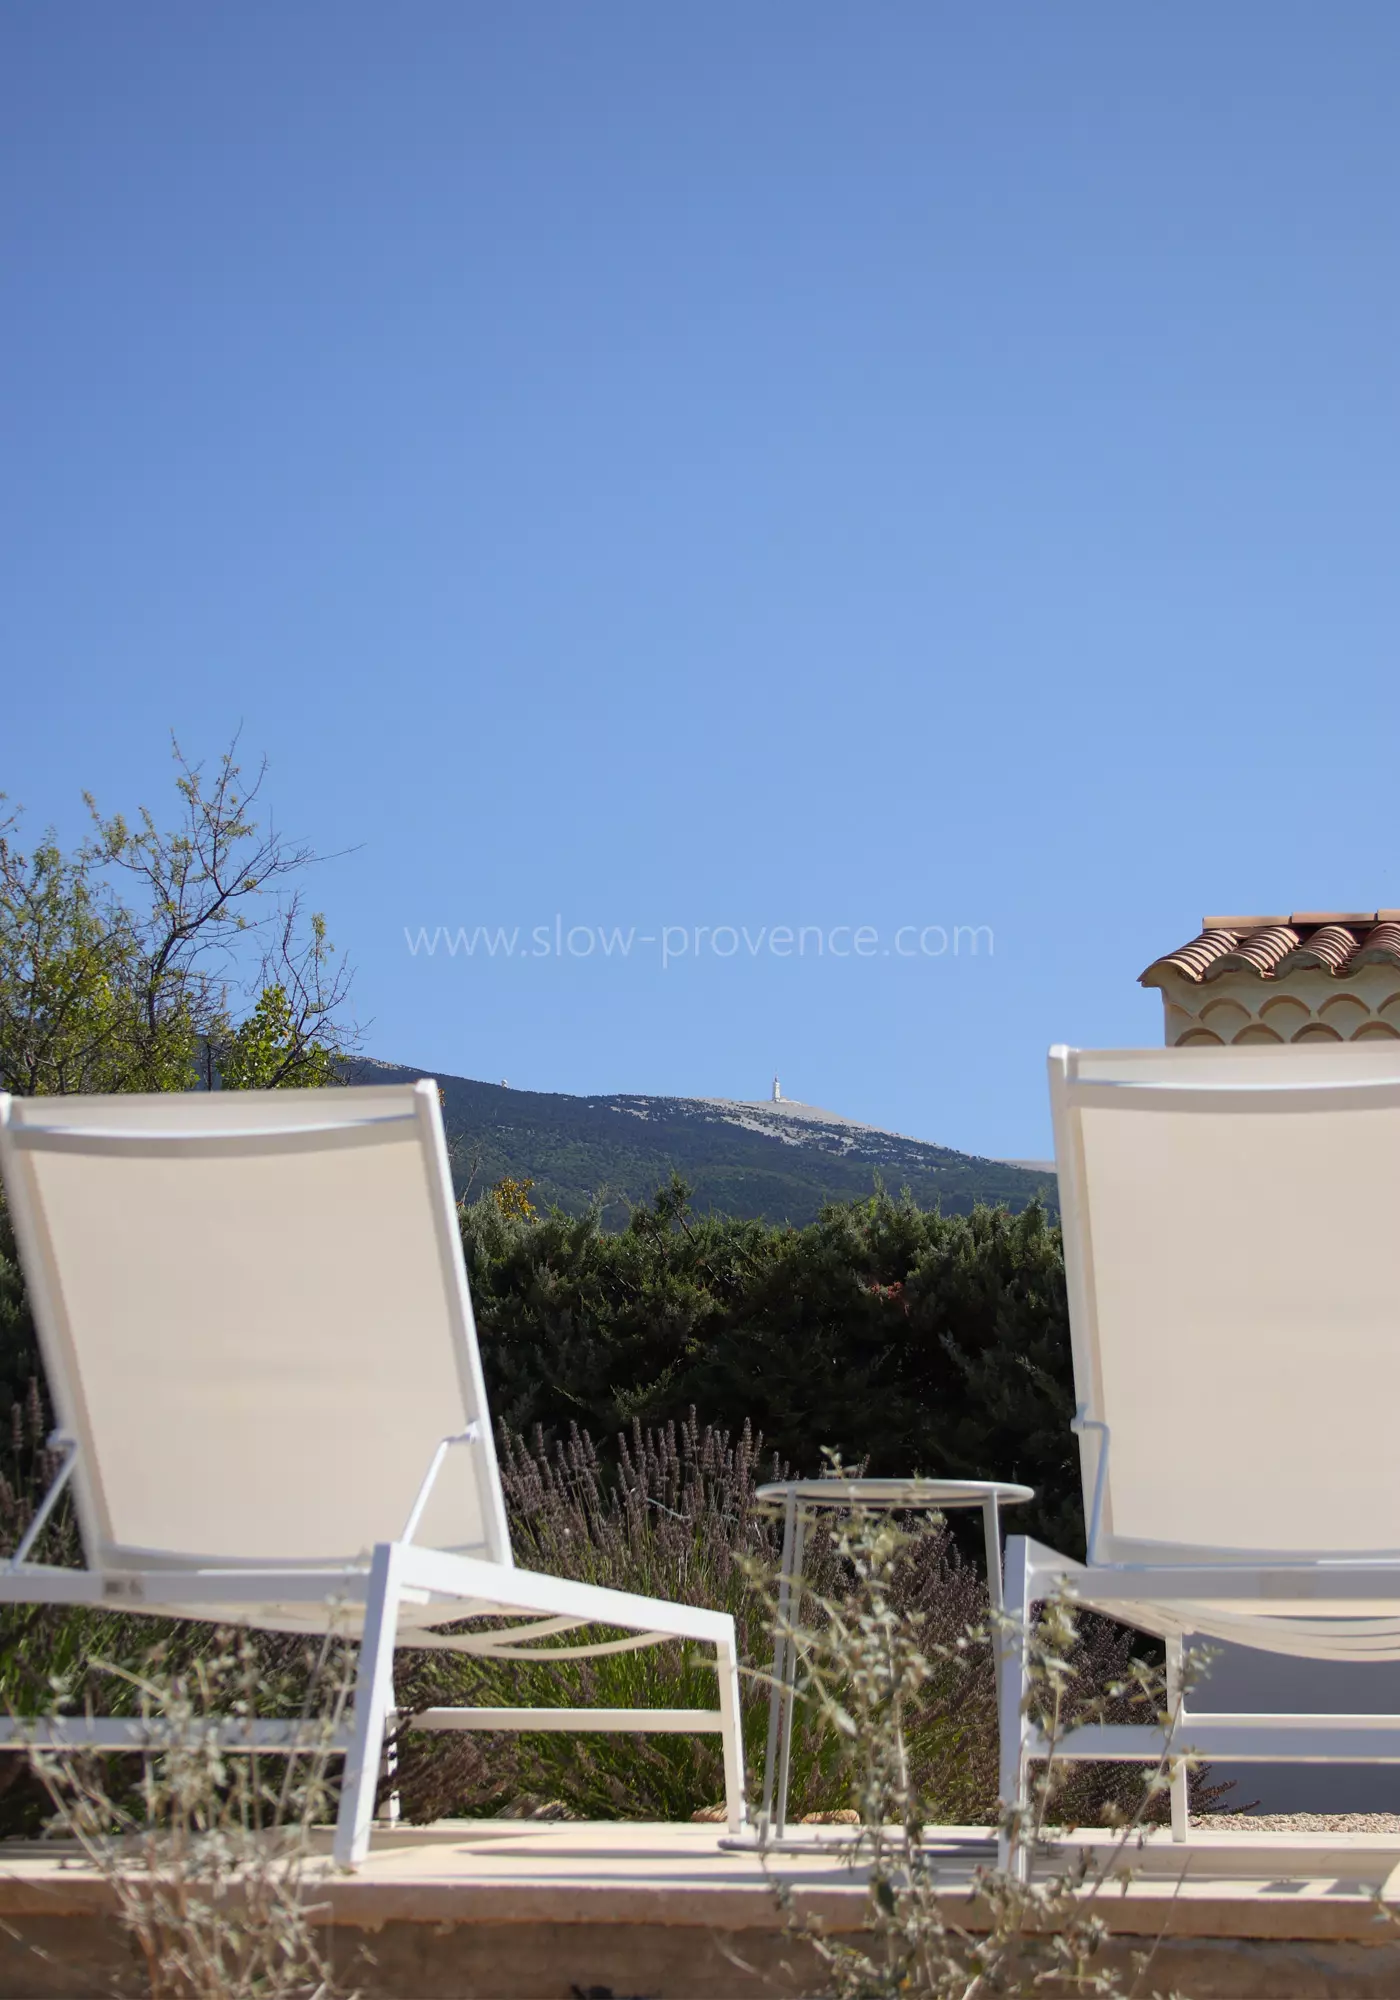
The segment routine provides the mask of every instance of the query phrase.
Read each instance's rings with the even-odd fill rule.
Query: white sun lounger
[[[87,1566],[78,1571],[28,1561],[42,1518],[0,1577],[0,1601],[87,1605],[292,1631],[343,1631],[362,1640],[334,1855],[351,1866],[366,1854],[386,1728],[393,1712],[396,1647],[445,1649],[491,1659],[574,1660],[680,1639],[713,1647],[718,1684],[715,1710],[434,1708],[410,1718],[415,1729],[719,1732],[730,1829],[738,1832],[745,1816],[734,1621],[728,1615],[515,1569],[490,1428],[436,1086],[412,1086],[111,1097],[0,1098],[0,1159],[67,1461]],[[74,1717],[37,1738],[132,1748],[139,1724]],[[287,1724],[230,1724],[229,1747],[286,1748]],[[0,1725],[0,1746],[37,1740],[34,1723]]]
[[[1084,1564],[1020,1536],[1009,1539],[1004,1594],[1015,1616],[1057,1591],[1166,1641],[1169,1677],[1178,1679],[1183,1639],[1193,1634],[1321,1660],[1400,1659],[1400,1284],[1400,1043],[1371,1043],[1090,1052],[1053,1048],[1049,1059],[1087,1530]],[[1400,1762],[1400,1716],[1207,1714],[1185,1706],[1173,1750],[1232,1761]],[[1024,1642],[1001,1682],[1002,1802],[1024,1805],[1027,1761],[1047,1748],[1027,1717]],[[1070,1758],[1156,1761],[1167,1739],[1159,1725],[1082,1726],[1058,1746]],[[1185,1764],[1172,1783],[1172,1834],[1188,1834]]]

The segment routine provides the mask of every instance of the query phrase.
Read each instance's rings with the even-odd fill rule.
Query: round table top
[[[793,1498],[810,1505],[859,1505],[891,1508],[903,1506],[936,1508],[979,1504],[991,1498],[1006,1504],[1019,1504],[1034,1499],[1034,1488],[1013,1482],[908,1477],[896,1478],[811,1479],[768,1483],[757,1488],[756,1499],[774,1504]]]

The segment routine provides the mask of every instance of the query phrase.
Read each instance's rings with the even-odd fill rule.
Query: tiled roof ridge
[[[1400,910],[1381,910],[1369,913],[1309,912],[1283,917],[1207,917],[1197,938],[1152,962],[1140,976],[1140,984],[1160,984],[1159,974],[1175,972],[1198,985],[1229,971],[1250,971],[1263,980],[1275,980],[1301,969],[1323,969],[1335,978],[1348,977],[1363,964],[1388,964],[1400,969]]]

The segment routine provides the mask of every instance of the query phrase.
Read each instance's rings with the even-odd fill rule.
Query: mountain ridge
[[[438,1072],[456,1192],[471,1199],[505,1178],[532,1181],[535,1204],[581,1215],[597,1202],[609,1227],[619,1226],[677,1172],[691,1185],[694,1208],[801,1226],[813,1219],[827,1201],[866,1197],[879,1185],[950,1213],[965,1213],[978,1203],[1005,1204],[1018,1210],[1039,1196],[1052,1211],[1058,1208],[1053,1173],[972,1155],[794,1102],[669,1097],[654,1093],[576,1094],[532,1092]],[[353,1081],[410,1081],[433,1072],[362,1057],[350,1066]]]

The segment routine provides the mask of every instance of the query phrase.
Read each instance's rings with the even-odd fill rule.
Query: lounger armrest
[[[43,1532],[76,1467],[79,1447],[77,1439],[57,1430],[46,1440],[50,1449],[64,1452],[63,1462],[41,1501],[40,1505],[18,1547],[10,1559],[8,1567],[13,1570],[23,1567]]]
[[[1090,1432],[1098,1433],[1099,1439],[1096,1461],[1094,1490],[1086,1534],[1086,1559],[1092,1566],[1098,1559],[1098,1545],[1106,1487],[1111,1439],[1110,1427],[1106,1422],[1088,1415],[1081,1405],[1071,1422],[1071,1431],[1081,1437]]]
[[[448,1450],[453,1446],[476,1442],[480,1435],[480,1425],[473,1420],[460,1432],[446,1436],[437,1445],[400,1537],[402,1543],[412,1543]]]

